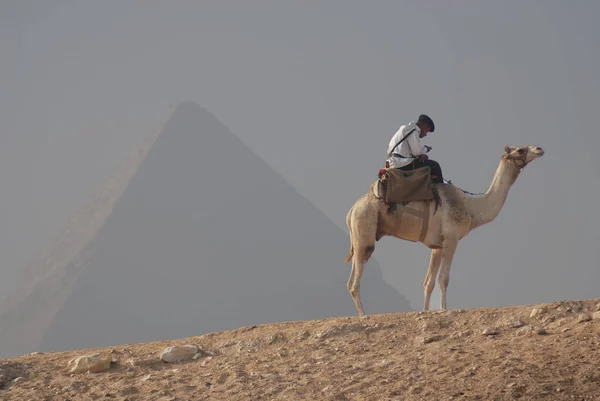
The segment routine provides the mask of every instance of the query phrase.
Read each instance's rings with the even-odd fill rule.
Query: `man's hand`
[[[421,160],[421,161],[425,161],[428,160],[428,155],[424,154],[423,154],[419,155],[419,156]]]
[[[424,145],[426,149],[426,153],[429,153],[432,149],[432,147],[425,145]]]

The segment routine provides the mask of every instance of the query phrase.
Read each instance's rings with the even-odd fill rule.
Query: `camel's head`
[[[537,146],[531,145],[521,147],[513,146],[505,146],[505,152],[503,155],[503,159],[510,162],[514,163],[519,169],[523,169],[528,164],[532,161],[544,155],[543,149]]]

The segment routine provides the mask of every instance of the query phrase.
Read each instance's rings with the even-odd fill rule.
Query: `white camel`
[[[347,214],[346,221],[350,236],[350,250],[346,262],[352,261],[352,269],[347,285],[360,317],[365,316],[360,297],[360,282],[365,264],[374,252],[376,242],[384,236],[390,236],[409,241],[422,243],[432,250],[428,269],[424,282],[424,311],[429,310],[430,297],[435,285],[436,277],[439,271],[440,298],[441,310],[447,310],[446,296],[452,259],[459,241],[476,228],[494,220],[503,206],[510,188],[526,165],[544,154],[543,150],[538,146],[513,147],[506,146],[492,181],[486,193],[479,195],[470,194],[453,185],[444,183],[434,184],[441,202],[437,211],[433,200],[411,202],[405,205],[398,204],[394,212],[388,213],[386,204],[379,194],[378,179],[373,182],[369,192],[355,202]]]

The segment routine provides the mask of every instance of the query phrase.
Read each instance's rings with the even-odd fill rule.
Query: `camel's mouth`
[[[539,157],[543,156],[545,153],[543,149],[539,147],[537,147],[531,152],[535,155]]]

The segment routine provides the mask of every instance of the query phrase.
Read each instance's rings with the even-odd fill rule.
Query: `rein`
[[[520,173],[526,168],[529,163],[526,160],[528,153],[528,148],[524,148],[524,152],[517,156],[513,156],[509,154],[503,157],[507,160],[514,160],[519,173]],[[463,189],[455,186],[452,181],[445,178],[442,179],[449,185],[450,185],[459,189],[464,193],[475,196],[480,195],[484,195],[486,192],[476,193],[470,192]],[[381,176],[385,173],[385,169],[381,169],[378,176],[377,185],[378,193],[381,193],[380,189],[383,184],[381,181]],[[378,196],[374,194],[377,199],[383,199]],[[405,139],[412,131],[407,135],[402,139]],[[523,162],[520,165],[519,162]]]
[[[518,169],[518,173],[520,173],[527,167],[528,163],[526,160],[528,153],[528,148],[524,148],[525,151],[519,156],[515,156],[509,155],[505,156],[505,160],[514,160],[515,164]],[[457,187],[459,189],[464,193],[471,195],[483,195],[486,193],[473,193]],[[451,181],[444,178],[444,180],[448,184],[456,187]],[[522,164],[517,163],[520,161]]]

